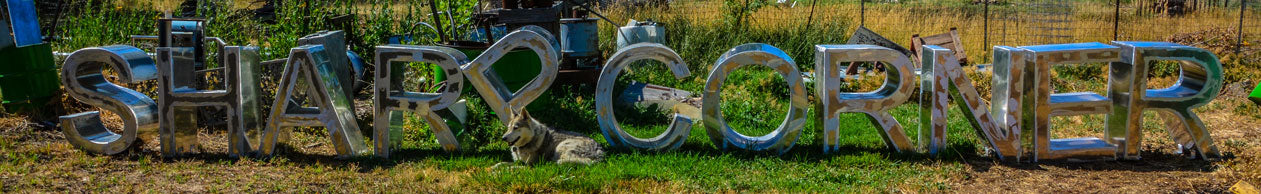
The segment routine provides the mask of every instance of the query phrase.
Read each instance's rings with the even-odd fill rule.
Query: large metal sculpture
[[[445,150],[453,151],[459,148],[459,143],[451,129],[437,111],[447,108],[458,101],[464,86],[464,74],[459,70],[460,65],[468,63],[469,59],[462,53],[452,48],[425,46],[389,45],[376,47],[376,53],[375,102],[374,132],[375,154],[380,157],[389,158],[392,146],[401,142],[402,132],[402,111],[409,111],[417,113],[428,123],[437,140]],[[446,76],[445,84],[435,93],[411,92],[404,90],[403,85],[403,65],[394,65],[401,62],[422,62],[434,64],[445,70]]]
[[[283,128],[295,126],[320,126],[325,127],[339,157],[350,157],[366,153],[368,150],[361,132],[355,121],[353,105],[349,95],[345,93],[344,87],[350,87],[342,83],[337,71],[347,71],[347,69],[338,69],[333,66],[329,55],[342,53],[331,53],[319,45],[304,45],[292,49],[278,88],[272,110],[265,128],[261,145],[258,152],[265,156],[273,154],[276,146],[280,140],[280,133]],[[290,99],[295,97],[300,81],[306,83],[307,95],[313,99],[314,108],[302,107],[295,107],[296,103],[289,103]]]
[[[221,57],[227,68],[224,75],[226,90],[197,90],[194,62],[196,56],[192,47],[160,47],[156,49],[160,79],[158,84],[160,119],[160,138],[162,154],[168,156],[176,156],[200,150],[198,139],[196,107],[219,106],[227,108],[227,115],[229,147],[229,155],[235,157],[248,154],[253,151],[252,143],[256,144],[259,138],[250,136],[259,134],[255,131],[263,124],[258,95],[261,91],[257,83],[256,67],[259,60],[256,47],[244,47],[230,46],[222,50]]]
[[[619,74],[629,65],[641,60],[653,60],[664,63],[678,80],[690,75],[687,65],[679,55],[671,49],[663,45],[655,43],[637,43],[620,50],[607,61],[602,70],[596,91],[596,111],[601,130],[605,138],[611,146],[653,150],[670,150],[675,149],[682,145],[690,133],[693,123],[692,119],[681,114],[674,114],[668,129],[661,134],[651,138],[639,138],[626,133],[618,124],[614,114],[613,99],[613,93],[614,85]]]
[[[1021,132],[1033,129],[1033,161],[1053,159],[1140,159],[1142,111],[1151,109],[1164,115],[1172,139],[1187,156],[1209,159],[1220,155],[1205,125],[1192,110],[1210,102],[1222,88],[1222,69],[1215,55],[1203,49],[1163,42],[1115,42],[1111,44],[1087,43],[994,48],[992,104],[987,108],[951,50],[931,45],[922,47],[920,137],[919,143],[927,153],[938,153],[947,142],[946,107],[952,96],[971,125],[999,159],[1019,161],[1025,155]],[[139,132],[159,129],[162,154],[172,157],[199,150],[194,107],[221,106],[228,110],[229,155],[273,154],[284,128],[296,126],[325,126],[339,157],[356,156],[370,151],[355,121],[351,88],[357,74],[347,62],[341,31],[319,32],[297,41],[306,45],[292,48],[265,126],[259,111],[257,76],[258,49],[254,47],[224,46],[219,61],[226,65],[224,90],[203,90],[195,81],[202,54],[186,40],[174,45],[174,39],[200,36],[166,28],[168,45],[156,48],[157,62],[141,49],[123,45],[87,48],[71,53],[62,69],[62,81],[71,97],[120,115],[124,128],[113,132],[102,125],[98,110],[62,116],[62,130],[71,144],[94,154],[117,154],[129,148]],[[466,77],[503,121],[544,93],[556,77],[560,56],[558,43],[546,30],[528,25],[505,36],[474,60],[451,47],[390,45],[377,47],[374,134],[376,155],[387,158],[402,135],[402,111],[416,112],[427,121],[443,148],[450,151],[461,147],[441,113],[459,102]],[[807,88],[795,63],[784,51],[769,45],[759,43],[739,45],[720,56],[710,71],[703,96],[702,118],[709,138],[719,147],[785,153],[796,143],[806,122]],[[900,124],[888,111],[908,100],[914,89],[912,65],[906,56],[892,49],[868,45],[817,45],[815,59],[818,127],[823,131],[824,152],[839,151],[840,112],[865,113],[890,149],[901,152],[915,148]],[[619,51],[606,63],[596,90],[596,109],[602,133],[612,146],[668,151],[684,144],[695,119],[676,114],[665,132],[649,139],[631,136],[618,126],[612,103],[613,86],[622,70],[636,61],[652,60],[664,63],[679,80],[691,74],[682,57],[664,45],[642,42]],[[737,132],[725,122],[720,108],[722,87],[728,75],[745,65],[765,65],[780,74],[789,85],[789,109],[785,120],[770,134],[753,137]],[[1051,66],[1109,62],[1108,96],[1085,92],[1055,93],[1051,86]],[[541,72],[518,91],[508,89],[490,65],[514,49],[532,49],[541,61]],[[888,73],[882,88],[866,93],[840,93],[843,62],[883,62]],[[1107,115],[1104,137],[1053,139],[1050,134],[1050,117],[1099,114]],[[433,63],[445,71],[444,86],[432,93],[404,91],[403,67],[396,63]],[[1178,84],[1164,89],[1146,89],[1149,66],[1157,61],[1178,61],[1182,70]],[[139,92],[108,82],[100,69],[110,66],[122,82],[135,83],[159,78],[159,104]],[[305,90],[313,107],[302,107],[296,92]]]
[[[732,147],[756,151],[770,150],[781,154],[787,152],[795,143],[799,137],[806,121],[807,114],[806,108],[810,106],[806,94],[806,88],[800,73],[794,61],[783,51],[770,45],[758,43],[752,43],[737,46],[722,55],[715,64],[707,80],[703,95],[702,113],[707,133],[716,146],[725,149]],[[751,137],[737,132],[727,124],[721,113],[720,106],[722,87],[728,75],[738,68],[747,65],[764,65],[774,70],[783,77],[790,89],[789,109],[785,119],[775,130],[764,136]]]
[[[117,75],[118,80],[127,83],[137,83],[158,78],[158,73],[154,61],[143,51],[135,47],[123,45],[85,48],[72,53],[63,65],[61,78],[67,89],[67,93],[75,99],[90,105],[101,108],[119,115],[124,127],[119,134],[108,129],[101,123],[98,110],[68,115],[60,117],[62,130],[69,142],[76,147],[95,154],[116,154],[126,150],[135,140],[139,131],[154,131],[158,126],[158,105],[149,97],[134,90],[117,85],[106,80],[101,71],[107,66],[112,68]]]
[[[1217,96],[1222,87],[1223,78],[1221,65],[1215,55],[1206,50],[1173,43],[1159,42],[1112,42],[1121,50],[1120,61],[1111,64],[1109,96],[1113,97],[1112,105],[1113,109],[1107,116],[1107,138],[1120,146],[1118,151],[1123,159],[1139,159],[1142,143],[1142,111],[1153,110],[1163,113],[1168,131],[1174,143],[1190,157],[1209,159],[1216,158],[1220,155],[1204,123],[1195,113],[1193,109],[1207,104]],[[1181,72],[1177,84],[1164,89],[1146,89],[1149,65],[1161,60],[1180,62]],[[1130,82],[1115,82],[1111,80],[1126,80]]]
[[[824,152],[839,151],[840,129],[843,125],[840,119],[840,113],[851,112],[864,113],[874,126],[878,127],[887,147],[897,152],[910,151],[914,148],[899,122],[887,111],[908,101],[914,89],[914,76],[910,61],[899,51],[883,47],[870,45],[815,45],[815,76],[818,80],[815,84],[815,91],[818,98],[815,102],[818,128],[823,130]],[[840,91],[844,73],[840,72],[851,62],[874,62],[885,63],[887,76],[883,85],[875,91],[863,93],[845,93]]]

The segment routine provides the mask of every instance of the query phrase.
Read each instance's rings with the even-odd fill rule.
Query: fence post
[[[983,29],[984,33],[983,37],[983,50],[987,49],[991,46],[989,43],[989,35],[990,31],[988,26],[990,17],[989,16],[989,5],[990,0],[982,0],[984,3],[984,16]]]
[[[865,26],[865,2],[868,0],[860,0],[860,27]]]
[[[1117,41],[1119,38],[1119,31],[1120,11],[1121,1],[1119,0],[1114,1],[1116,2],[1114,14],[1114,34],[1113,41]]]
[[[803,29],[802,36],[803,36],[808,32],[811,26],[814,12],[815,7],[816,3],[819,0],[811,0],[811,4],[810,13],[807,20],[807,23],[804,30]]]
[[[744,19],[750,15],[749,10],[748,10],[750,2],[749,0],[745,0],[740,13],[738,16],[736,25],[743,27],[744,23],[743,19]]]
[[[1240,10],[1238,30],[1237,39],[1237,45],[1236,49],[1235,54],[1239,54],[1242,49],[1243,44],[1243,31],[1244,23],[1245,11],[1247,7],[1246,4],[1247,0],[1241,0],[1240,3]]]

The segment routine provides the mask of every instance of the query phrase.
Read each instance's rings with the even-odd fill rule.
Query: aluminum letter
[[[801,75],[794,61],[783,51],[770,45],[758,43],[752,43],[737,46],[724,54],[716,62],[707,80],[703,97],[702,113],[704,125],[710,138],[716,146],[726,149],[733,146],[743,149],[756,151],[773,150],[781,154],[786,152],[793,146],[800,135],[806,121],[806,109],[809,105],[806,94],[806,89]],[[721,113],[720,104],[722,87],[728,75],[736,69],[746,65],[766,65],[780,74],[790,87],[790,106],[785,121],[776,129],[766,136],[750,137],[735,131],[726,123]]]
[[[501,121],[509,121],[513,111],[519,108],[524,111],[524,107],[540,96],[548,89],[558,73],[559,55],[558,44],[546,30],[536,26],[526,26],[503,37],[475,59],[461,68],[468,80],[485,100],[492,110],[496,112]],[[537,76],[519,90],[514,92],[507,88],[493,69],[492,64],[497,61],[510,51],[517,48],[527,48],[536,52],[541,62],[541,71]]]
[[[273,154],[279,139],[280,130],[284,127],[299,126],[322,126],[327,129],[338,156],[343,158],[360,155],[368,151],[362,134],[355,120],[353,102],[343,88],[349,86],[340,81],[338,71],[351,71],[347,68],[338,68],[332,64],[328,56],[334,54],[339,55],[343,53],[331,53],[319,45],[304,45],[292,49],[277,91],[275,100],[264,133],[262,143],[258,151],[261,155],[268,156]],[[309,89],[308,96],[312,98],[316,108],[300,107],[291,107],[290,99],[294,97],[299,80],[309,84],[304,88]]]
[[[72,53],[66,60],[62,68],[61,80],[70,96],[82,102],[117,114],[123,121],[124,128],[120,134],[112,132],[103,126],[99,118],[99,110],[61,116],[62,130],[67,140],[73,145],[90,153],[111,155],[125,151],[135,141],[138,131],[154,131],[158,126],[158,106],[151,98],[134,90],[116,85],[106,80],[101,71],[104,66],[111,66],[121,82],[137,83],[158,78],[158,73],[153,60],[144,51],[134,47],[125,45],[114,45],[112,46],[84,48]]]
[[[1203,122],[1192,110],[1197,107],[1207,104],[1216,97],[1222,87],[1223,78],[1221,64],[1214,54],[1206,50],[1173,43],[1159,42],[1112,42],[1122,49],[1120,62],[1111,63],[1112,74],[1110,80],[1133,80],[1129,82],[1115,83],[1110,84],[1110,96],[1124,96],[1128,98],[1117,98],[1112,101],[1114,109],[1107,117],[1107,135],[1120,144],[1122,157],[1126,159],[1139,159],[1142,143],[1142,111],[1148,109],[1154,109],[1162,114],[1172,139],[1188,156],[1205,159],[1218,158],[1220,154]],[[1146,89],[1149,64],[1163,60],[1179,61],[1181,65],[1181,72],[1178,83],[1168,88],[1158,89]]]
[[[924,45],[922,51],[922,67],[921,92],[920,143],[930,154],[936,154],[946,143],[948,100],[953,97],[958,106],[977,133],[990,144],[986,145],[997,152],[1000,158],[1005,154],[1009,155],[1019,152],[1019,132],[1003,131],[996,126],[985,103],[981,98],[969,78],[965,75],[954,54],[951,50],[935,45]],[[1016,144],[1012,144],[1013,138]]]
[[[256,47],[246,47],[230,46],[225,47],[221,56],[226,64],[225,80],[226,90],[197,90],[194,65],[195,51],[193,47],[160,47],[155,49],[158,55],[159,85],[161,121],[159,130],[160,134],[161,149],[164,156],[176,156],[191,152],[195,152],[201,149],[197,138],[196,115],[196,107],[209,106],[222,106],[226,108],[229,137],[229,156],[238,157],[252,152],[251,140],[257,143],[258,137],[250,137],[262,124],[258,95],[261,92],[256,81],[259,78],[255,74],[259,61]]]
[[[691,75],[685,62],[676,52],[663,45],[655,43],[639,43],[624,48],[615,54],[607,61],[602,70],[596,91],[596,111],[601,130],[611,146],[617,146],[653,150],[669,150],[676,149],[684,143],[690,133],[693,123],[692,119],[680,114],[674,114],[668,129],[656,137],[645,139],[635,137],[627,133],[618,125],[613,108],[613,88],[618,76],[626,66],[641,60],[653,60],[664,63],[671,71],[678,80]]]
[[[461,65],[469,62],[467,56],[455,49],[443,47],[398,45],[376,46],[376,60],[374,132],[375,154],[380,157],[389,158],[391,147],[402,141],[402,111],[410,111],[420,114],[429,125],[437,140],[445,150],[452,151],[459,149],[459,143],[451,129],[443,119],[436,111],[445,109],[458,101],[464,86],[464,75],[459,69]],[[403,89],[403,66],[395,66],[395,62],[422,62],[435,64],[445,70],[446,76],[445,85],[436,93],[407,92]]]
[[[1031,120],[1023,120],[1022,112],[1032,111],[1031,103],[1023,103],[1032,100],[1032,95],[1027,95],[1026,90],[1032,87],[1030,79],[1032,75],[1027,69],[1029,62],[1025,57],[1029,54],[1025,50],[1017,48],[1004,46],[995,46],[993,53],[993,71],[990,114],[992,118],[993,125],[1000,133],[990,136],[989,143],[995,148],[994,153],[1002,160],[1011,160],[1020,161],[1023,156],[1022,135],[1022,130],[1030,128]]]
[[[866,114],[874,126],[878,127],[887,147],[898,152],[910,150],[914,148],[912,144],[899,123],[888,111],[906,102],[914,90],[914,77],[911,64],[907,57],[898,51],[884,47],[869,45],[816,45],[815,62],[816,78],[821,80],[816,82],[815,91],[819,99],[816,103],[816,113],[819,120],[816,124],[823,130],[824,152],[839,151],[839,128],[843,126],[838,114],[846,112],[858,112]],[[841,72],[849,62],[881,62],[887,64],[885,68],[888,75],[882,87],[872,92],[860,93],[843,93],[839,91],[844,74]]]
[[[1032,117],[1034,136],[1035,156],[1034,160],[1056,159],[1115,158],[1116,146],[1102,139],[1095,137],[1056,139],[1050,138],[1050,118],[1054,116],[1067,116],[1091,114],[1105,114],[1111,111],[1112,102],[1106,97],[1090,92],[1082,92],[1055,94],[1051,87],[1051,66],[1055,65],[1093,63],[1108,63],[1120,61],[1120,48],[1100,43],[1076,43],[1070,44],[1043,45],[1020,47],[1029,51],[1027,58],[1033,61],[1031,67],[1025,71],[1032,71],[1033,77],[1033,88],[1025,91],[1033,92],[1032,104],[1033,112],[1025,112],[1023,116]]]

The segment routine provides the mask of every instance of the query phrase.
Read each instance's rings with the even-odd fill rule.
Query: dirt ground
[[[1217,146],[1223,154],[1222,158],[1212,162],[1199,159],[1188,159],[1183,155],[1174,153],[1175,147],[1165,134],[1146,133],[1141,161],[1133,161],[1009,163],[996,162],[989,158],[969,158],[967,162],[971,168],[966,175],[962,175],[955,186],[960,191],[977,191],[1069,193],[1149,193],[1153,191],[1172,193],[1226,193],[1235,184],[1243,180],[1255,186],[1261,179],[1261,119],[1256,118],[1256,112],[1239,113],[1234,107],[1255,106],[1238,94],[1232,94],[1228,91],[1206,107],[1231,107],[1199,111],[1200,115],[1210,131]]]

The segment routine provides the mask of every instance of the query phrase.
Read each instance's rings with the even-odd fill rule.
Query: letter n
[[[921,93],[921,108],[920,144],[926,148],[929,153],[935,154],[946,144],[947,120],[947,104],[950,97],[955,99],[964,115],[967,120],[980,136],[988,142],[988,146],[1002,159],[1019,154],[1020,149],[1019,139],[1020,135],[1018,130],[1002,130],[997,126],[985,104],[979,96],[971,81],[964,73],[952,51],[936,45],[925,45],[922,50]]]

